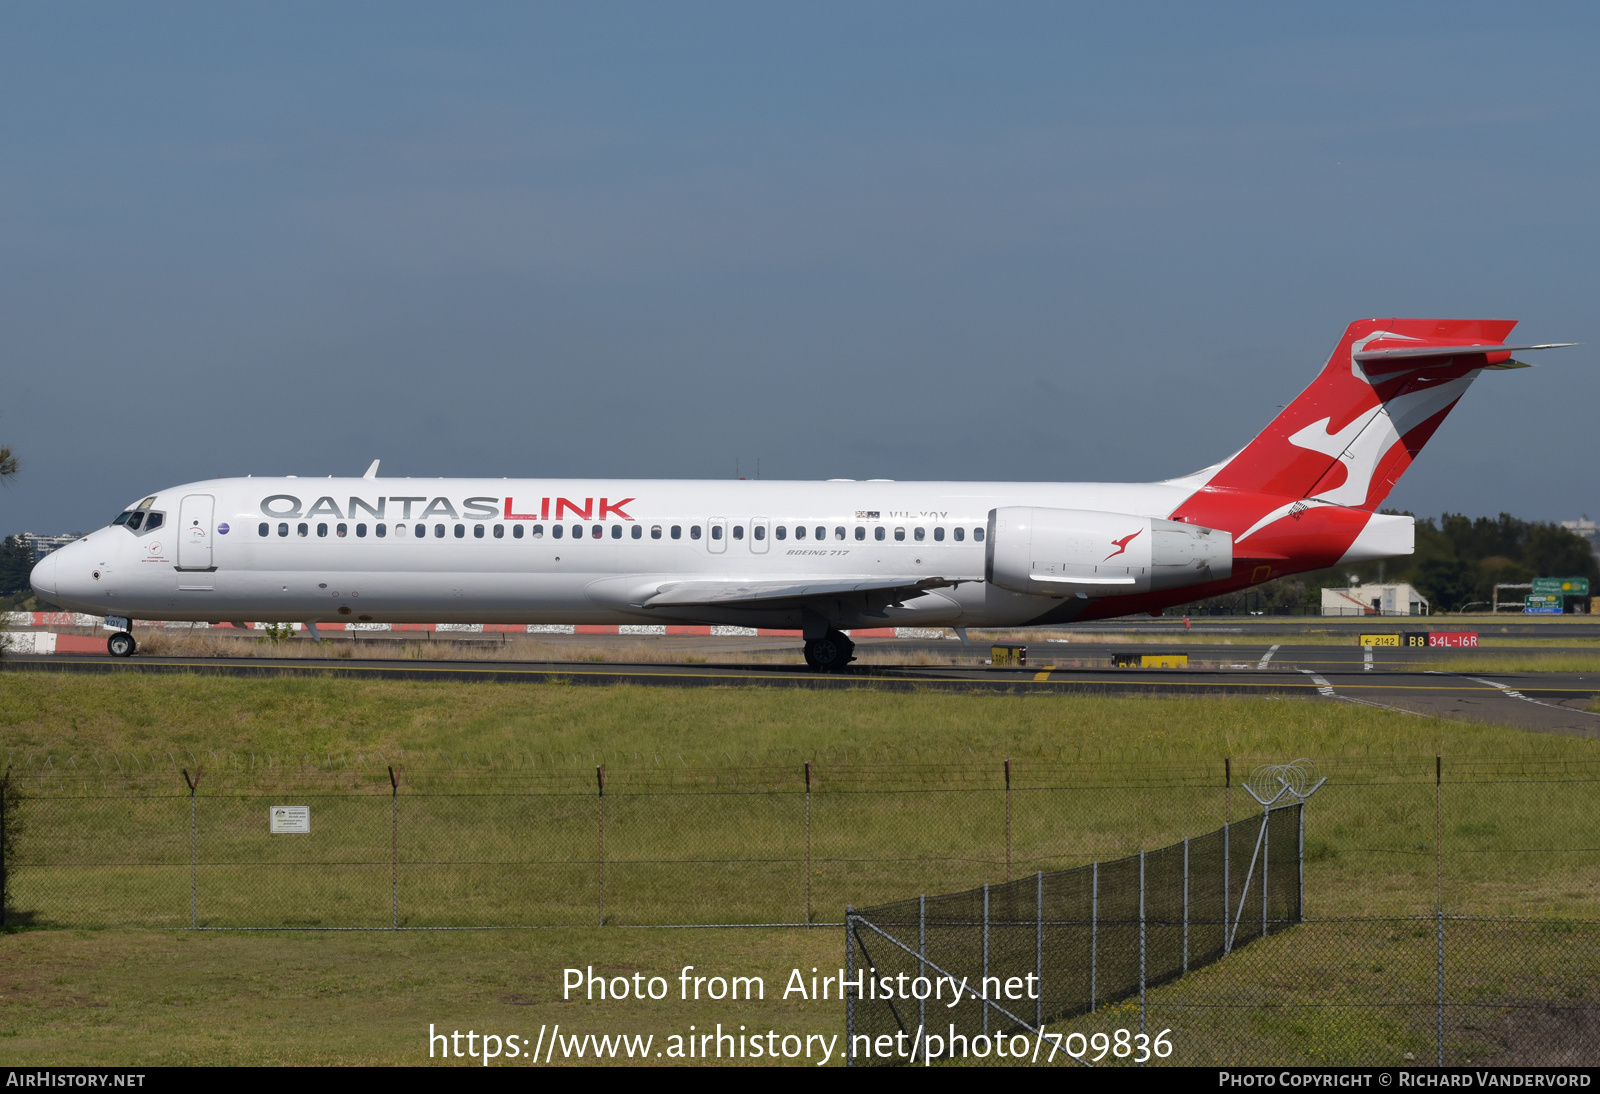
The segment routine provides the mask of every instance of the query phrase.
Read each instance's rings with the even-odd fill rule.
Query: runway
[[[181,673],[251,677],[318,675],[351,679],[688,687],[790,687],[814,689],[930,690],[996,694],[1200,696],[1207,695],[1297,696],[1315,701],[1355,703],[1420,715],[1600,738],[1600,697],[1600,673],[1470,673],[1433,671],[1428,665],[1469,656],[1504,655],[1518,650],[1442,650],[1244,642],[1230,635],[1229,644],[1139,645],[1121,647],[1133,652],[1184,652],[1195,667],[1184,669],[1111,668],[1109,660],[1117,642],[1085,641],[1031,645],[1028,668],[996,668],[974,663],[919,665],[857,665],[840,675],[816,674],[799,665],[483,661],[423,661],[396,659],[205,657],[13,656],[0,663],[3,671],[110,674]],[[874,650],[936,654],[955,659],[963,650],[953,642],[884,640],[869,647]],[[1559,654],[1567,651],[1541,646],[1529,652]]]

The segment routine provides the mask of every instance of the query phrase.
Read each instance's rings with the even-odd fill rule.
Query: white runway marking
[[[1302,668],[1298,670],[1310,676],[1313,682],[1317,686],[1319,694],[1332,698],[1341,698],[1326,679],[1309,669]]]
[[[1273,644],[1270,648],[1260,660],[1256,667],[1259,671],[1267,668],[1274,654],[1281,648],[1281,644]]]
[[[1475,681],[1495,688],[1510,697],[1534,704],[1564,711],[1569,711],[1599,717],[1595,712],[1550,703],[1529,697],[1507,685],[1483,678],[1466,677]]]
[[[1363,671],[1372,671],[1374,667],[1374,653],[1373,648],[1369,647],[1364,650],[1363,659]]]
[[[1320,695],[1353,704],[1370,706],[1406,714],[1421,716],[1420,712],[1363,699],[1356,698],[1338,694],[1328,681],[1322,676],[1309,669],[1302,668],[1298,670],[1310,676]]]

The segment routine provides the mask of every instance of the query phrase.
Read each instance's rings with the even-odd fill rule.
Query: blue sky
[[[1540,357],[1540,368],[1484,377],[1391,496],[1402,507],[1555,519],[1600,511],[1596,482],[1600,126],[1599,9],[1584,5],[532,4],[5,4],[0,10],[0,436],[20,451],[26,472],[0,495],[0,532],[87,529],[153,488],[224,474],[359,474],[374,457],[393,475],[638,475],[763,477],[1149,479],[1184,473],[1236,450],[1313,377],[1347,321],[1372,314],[1519,318],[1519,337],[1587,343]]]

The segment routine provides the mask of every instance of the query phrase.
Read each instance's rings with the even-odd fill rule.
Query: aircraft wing
[[[655,607],[767,605],[782,601],[802,601],[813,598],[857,594],[875,594],[892,602],[911,599],[929,590],[953,586],[975,578],[908,576],[877,577],[736,581],[697,580],[666,583],[640,602],[640,607]]]

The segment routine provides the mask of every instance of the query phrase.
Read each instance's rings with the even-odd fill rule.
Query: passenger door
[[[177,569],[193,571],[214,571],[212,544],[214,533],[213,522],[214,498],[210,495],[187,495],[181,501],[178,529],[173,529],[178,538],[178,554]]]

